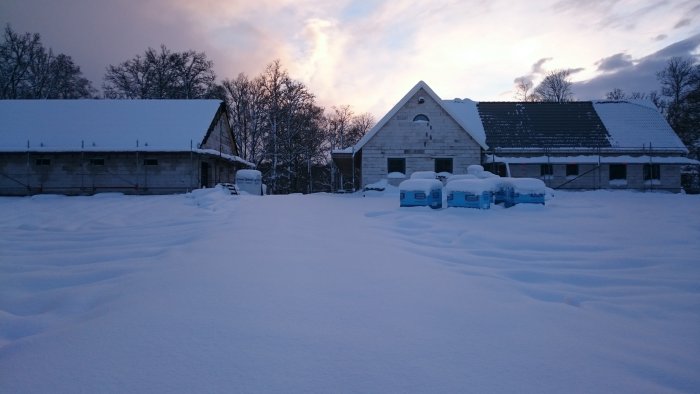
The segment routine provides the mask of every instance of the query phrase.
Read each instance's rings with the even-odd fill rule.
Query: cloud
[[[593,25],[600,29],[617,29],[632,30],[647,18],[653,17],[659,13],[661,8],[669,6],[669,2],[665,0],[657,0],[633,2],[618,0],[582,1],[578,0],[559,0],[552,6],[552,10],[558,13],[572,15],[586,21],[586,24]]]
[[[618,53],[616,54],[602,59],[595,63],[598,66],[597,71],[605,72],[609,72],[617,70],[623,68],[629,67],[633,65],[631,56],[624,53]]]
[[[690,25],[690,24],[692,20],[689,18],[685,18],[676,23],[673,28],[676,29],[686,26]]]
[[[543,69],[543,65],[547,62],[553,60],[553,58],[552,57],[549,57],[540,59],[535,63],[532,66],[531,74],[538,75],[544,74],[545,70]]]
[[[523,83],[527,84],[534,83],[534,79],[535,80],[543,76],[547,71],[543,68],[544,64],[552,60],[552,57],[546,57],[540,59],[533,64],[529,73],[525,75],[515,78],[513,82],[517,85],[518,84]]]
[[[662,41],[669,37],[668,36],[667,34],[660,34],[653,38],[654,41]]]
[[[636,60],[629,58],[627,64],[619,63],[619,67],[585,81],[574,83],[573,88],[576,98],[582,100],[603,98],[605,94],[615,88],[619,88],[628,93],[635,92],[641,92],[646,93],[659,88],[656,73],[664,68],[671,57],[677,56],[698,58],[696,52],[700,47],[700,33],[686,39],[676,42],[648,55]],[[610,59],[621,54],[617,54],[600,60]]]

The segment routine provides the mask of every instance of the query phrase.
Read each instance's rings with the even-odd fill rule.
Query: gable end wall
[[[481,164],[481,147],[425,90],[419,89],[397,113],[362,148],[362,186],[387,178],[387,158],[406,158],[406,176],[416,171],[434,171],[434,158],[453,158],[453,174],[466,174],[468,165]],[[430,119],[429,123],[412,121],[417,114],[424,114]],[[418,102],[421,97],[425,100],[422,104]]]

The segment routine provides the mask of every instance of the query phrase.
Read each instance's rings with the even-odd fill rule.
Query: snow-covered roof
[[[443,100],[442,104],[455,119],[482,147],[486,147],[486,135],[477,107],[478,103],[469,99],[456,99],[452,100]]]
[[[643,147],[641,146],[656,148],[671,148],[688,152],[685,146],[664,118],[655,108],[637,102],[617,101],[593,101],[595,110],[608,132],[611,146],[617,148]]]
[[[334,150],[334,153],[352,153],[358,151],[381,130],[412,97],[421,89],[422,89],[452,117],[482,148],[487,149],[485,134],[476,110],[476,103],[469,100],[461,105],[447,105],[448,100],[442,100],[437,95],[424,81],[419,81],[389,112],[352,147],[342,149]]]
[[[105,150],[127,151],[131,150],[176,151],[196,149],[205,137],[221,103],[217,100],[0,100],[0,151],[15,151],[19,149],[38,149],[50,151]]]

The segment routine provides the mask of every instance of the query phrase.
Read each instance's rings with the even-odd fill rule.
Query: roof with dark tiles
[[[609,134],[595,110],[592,102],[568,102],[564,103],[542,102],[478,102],[478,110],[486,135],[486,144],[491,148],[600,148],[610,147]]]

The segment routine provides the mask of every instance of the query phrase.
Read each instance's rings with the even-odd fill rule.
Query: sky
[[[600,99],[613,88],[644,92],[659,88],[655,75],[671,56],[700,56],[700,3],[696,0],[556,0],[524,1],[501,0],[483,1],[460,0],[426,1],[398,0],[387,1],[319,0],[121,0],[3,0],[0,4],[0,23],[9,23],[15,31],[41,33],[43,43],[57,52],[70,55],[96,87],[100,88],[106,66],[123,62],[151,47],[157,48],[162,44],[175,51],[194,50],[207,53],[220,80],[236,77],[240,73],[256,76],[270,63],[278,58],[294,79],[304,82],[324,107],[350,105],[356,113],[371,112],[378,120],[420,80],[425,81],[441,98],[468,98],[478,101],[514,101],[515,80],[525,77],[537,84],[549,70],[571,69],[575,99]]]

